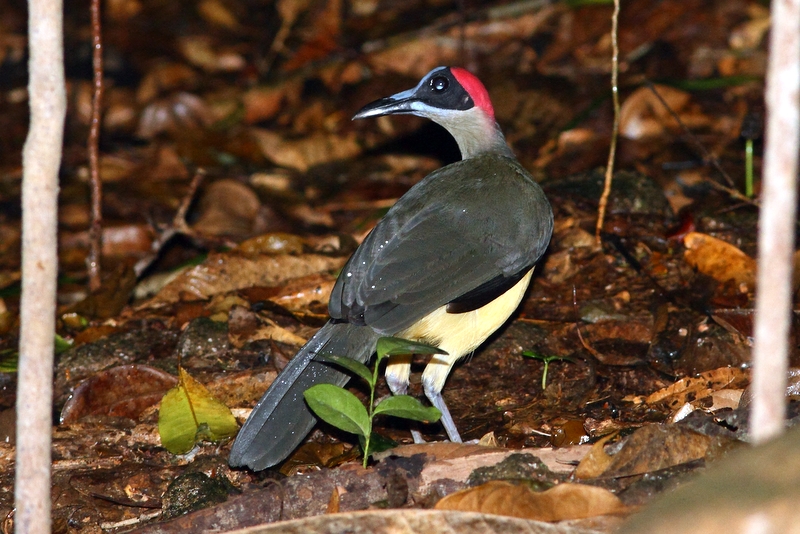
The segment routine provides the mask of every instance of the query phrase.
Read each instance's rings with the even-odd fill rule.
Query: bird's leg
[[[408,389],[411,363],[412,355],[396,355],[390,357],[386,367],[385,374],[386,381],[389,388],[394,395],[405,395]]]
[[[393,395],[405,395],[408,388],[412,355],[397,355],[391,357],[386,367],[385,376],[387,384]],[[425,442],[420,432],[412,428],[411,432],[414,442],[418,444]]]
[[[441,391],[453,365],[460,358],[450,355],[434,355],[424,370],[422,378],[425,394],[435,408],[440,410],[442,415],[440,420],[451,442],[461,443],[462,441],[459,433],[443,398]]]

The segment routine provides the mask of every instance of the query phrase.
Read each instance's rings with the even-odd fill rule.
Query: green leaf
[[[394,416],[417,421],[435,422],[439,420],[441,416],[441,412],[437,408],[424,406],[420,401],[413,397],[406,395],[398,395],[383,399],[375,408],[374,415],[381,414]]]
[[[373,432],[370,439],[369,450],[365,452],[365,456],[369,456],[373,454],[378,453],[397,447],[399,443],[383,435]],[[364,445],[362,442],[362,450]]]
[[[63,338],[57,334],[55,335],[54,348],[55,354],[58,355],[70,349],[73,345],[73,341]]]
[[[365,408],[355,395],[344,389],[330,384],[318,384],[306,390],[304,396],[310,408],[324,421],[344,431],[363,436],[368,436],[371,430],[371,423],[370,418]]]
[[[377,349],[378,357],[382,358],[386,356],[410,354],[447,354],[447,352],[433,346],[400,338],[392,337],[381,337],[377,343]]]
[[[162,444],[165,448],[174,454],[182,454],[190,451],[199,440],[206,439],[216,442],[233,436],[239,427],[227,406],[215,399],[206,388],[187,373],[183,368],[179,368],[179,384],[167,392],[162,399],[159,414],[158,426]]]
[[[317,359],[324,362],[329,362],[344,368],[350,371],[365,380],[371,387],[374,386],[374,382],[373,373],[363,364],[351,358],[334,355],[320,354]]]

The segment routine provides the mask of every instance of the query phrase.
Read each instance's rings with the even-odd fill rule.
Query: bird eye
[[[435,92],[440,93],[446,90],[449,86],[449,81],[446,77],[442,76],[438,76],[430,79],[430,86]]]

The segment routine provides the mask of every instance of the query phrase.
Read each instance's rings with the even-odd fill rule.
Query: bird
[[[443,413],[440,420],[451,442],[461,442],[461,437],[442,396],[442,389],[455,362],[472,353],[512,315],[524,297],[535,266],[547,249],[553,230],[553,211],[541,187],[517,160],[499,128],[487,89],[477,77],[464,68],[443,66],[429,71],[415,87],[365,105],[352,119],[408,114],[427,118],[445,128],[458,144],[462,159],[432,172],[405,192],[368,234],[343,267],[333,287],[328,306],[330,319],[291,359],[254,408],[236,438],[229,456],[229,465],[261,470],[283,461],[313,429],[316,419],[304,400],[303,391],[316,384],[325,383],[343,386],[351,376],[320,358],[325,355],[345,356],[366,364],[372,356],[380,337],[392,336],[433,345],[445,353],[432,356],[422,374],[424,395]],[[406,393],[409,381],[411,356],[390,357],[385,372],[386,383],[394,395]]]

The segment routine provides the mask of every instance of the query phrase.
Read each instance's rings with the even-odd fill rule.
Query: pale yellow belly
[[[402,338],[427,343],[438,347],[447,352],[447,355],[437,355],[432,357],[423,374],[423,384],[437,392],[441,390],[453,364],[459,359],[475,350],[481,343],[506,322],[519,305],[529,284],[533,269],[509,290],[481,308],[469,312],[453,314],[446,311],[446,306],[438,308],[407,329],[396,335]],[[409,371],[409,359],[405,358],[389,363],[386,370],[387,380],[407,383]]]

